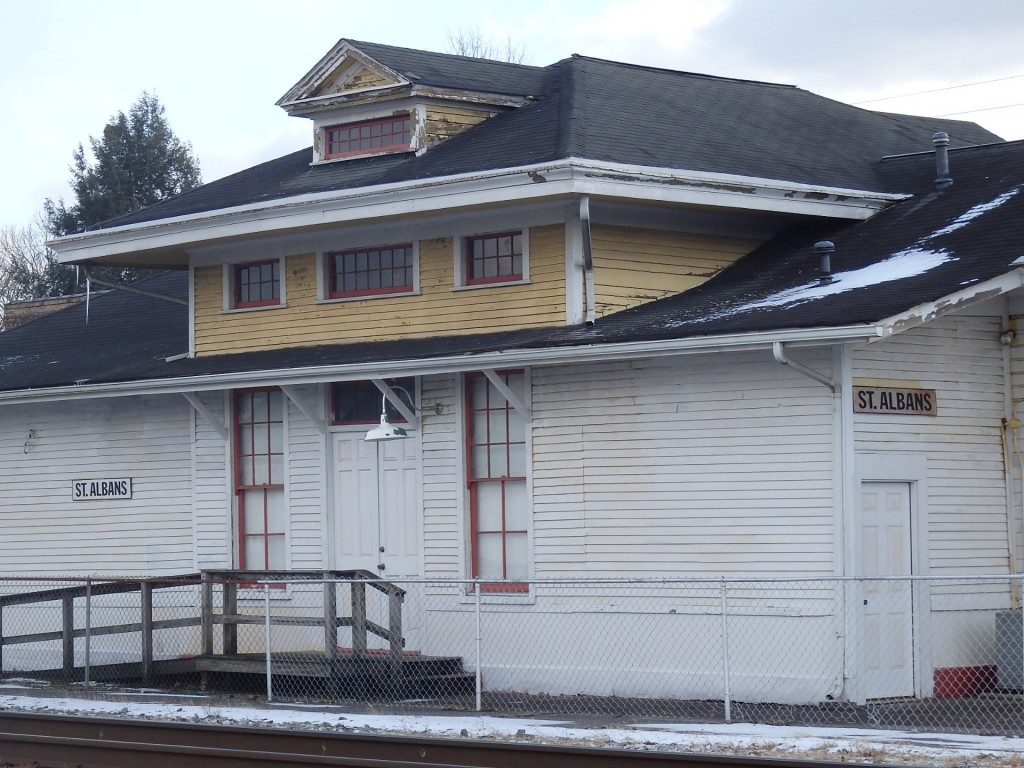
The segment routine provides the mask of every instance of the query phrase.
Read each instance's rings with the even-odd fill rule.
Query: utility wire
[[[1017,103],[1019,104],[1014,104],[978,109],[938,115],[935,117],[946,117],[984,112],[1010,108],[1024,106],[1024,103]]]
[[[858,105],[908,97],[933,93],[974,86],[1022,78],[1023,74],[982,81],[950,86],[928,90],[905,94],[867,100],[853,103],[854,106]]]

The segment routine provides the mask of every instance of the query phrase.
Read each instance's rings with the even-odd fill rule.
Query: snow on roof
[[[776,307],[790,307],[853,290],[917,276],[957,258],[944,249],[929,250],[915,245],[892,254],[882,261],[856,269],[833,274],[832,282],[822,283],[817,280],[778,292],[761,299],[725,309],[708,317],[716,319],[754,310]]]
[[[1000,206],[1012,198],[1021,191],[1022,185],[1018,185],[987,202],[978,204],[966,211],[949,224],[933,233],[926,239],[930,239],[951,233],[965,226],[971,221],[984,213]]]

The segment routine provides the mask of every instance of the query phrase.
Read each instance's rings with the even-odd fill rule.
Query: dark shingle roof
[[[1024,256],[1024,141],[950,151],[952,185],[939,191],[934,188],[935,165],[932,153],[889,159],[877,164],[880,175],[890,184],[915,191],[916,195],[881,212],[868,221],[829,227],[801,225],[770,241],[695,289],[599,320],[594,328],[571,330],[547,339],[550,344],[612,342],[874,323],[1011,271],[1016,260]],[[828,286],[817,286],[819,260],[812,247],[821,238],[835,242],[831,263],[836,282]]]
[[[83,303],[36,319],[0,334],[0,390],[14,390],[99,382],[121,381],[159,377],[166,367],[165,358],[188,352],[188,311],[186,306],[129,292],[114,290],[93,297],[87,306]],[[188,298],[188,272],[165,272],[137,284],[148,290],[182,299]]]
[[[917,194],[863,222],[837,225],[796,225],[695,289],[599,319],[595,327],[545,328],[472,335],[317,346],[163,361],[187,348],[187,313],[182,306],[115,290],[93,300],[89,325],[84,324],[84,306],[73,307],[0,334],[0,390],[67,385],[83,379],[98,382],[418,359],[503,350],[600,344],[804,328],[821,328],[874,323],[1011,271],[1024,254],[1024,141],[951,151],[953,185],[941,190],[934,189],[934,158],[930,153],[889,159],[875,163],[880,178]],[[836,283],[816,288],[818,263],[812,244],[825,237],[836,243],[832,261]],[[186,273],[166,273],[145,283],[149,289],[184,297],[187,285]]]
[[[432,52],[362,41],[346,40],[349,44],[390,69],[402,75],[415,83],[443,88],[459,89],[522,96],[534,95],[542,89],[545,78],[545,72],[543,67],[464,56]]]
[[[299,151],[208,184],[170,200],[104,223],[100,228],[134,224],[316,193],[508,168],[575,157],[590,160],[742,176],[883,192],[886,188],[873,163],[882,156],[930,149],[932,131],[947,130],[953,147],[995,141],[999,138],[972,123],[877,113],[830,100],[795,87],[657,69],[577,56],[540,68],[363,43],[353,43],[370,55],[379,54],[384,64],[428,78],[430,83],[505,89],[537,96],[530,104],[493,117],[419,155],[408,153],[311,166],[312,150]]]

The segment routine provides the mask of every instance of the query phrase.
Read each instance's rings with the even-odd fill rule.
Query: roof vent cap
[[[814,244],[814,251],[819,255],[819,275],[818,280],[820,285],[825,285],[830,284],[835,281],[831,271],[831,255],[835,249],[833,241],[823,240]]]
[[[949,143],[949,135],[945,132],[942,131],[934,133],[932,141],[935,147],[936,175],[935,184],[936,189],[944,189],[952,184],[953,180],[949,173],[948,147]]]

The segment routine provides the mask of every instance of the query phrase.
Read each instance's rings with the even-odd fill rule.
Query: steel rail
[[[573,747],[472,740],[373,735],[279,729],[17,713],[0,713],[0,765],[30,765],[42,768],[183,768],[245,768],[349,766],[371,768],[512,768],[528,764],[533,768],[779,768],[811,768],[841,765],[836,762]]]

